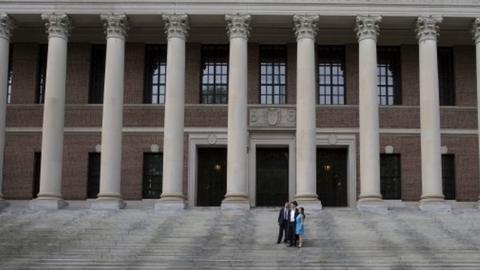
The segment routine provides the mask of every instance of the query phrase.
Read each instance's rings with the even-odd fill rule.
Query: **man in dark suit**
[[[287,231],[288,224],[289,204],[290,203],[286,202],[284,208],[280,209],[278,219],[279,229],[279,233],[278,237],[277,244],[280,244],[283,236],[284,239],[284,242],[287,242],[288,234],[288,229]]]

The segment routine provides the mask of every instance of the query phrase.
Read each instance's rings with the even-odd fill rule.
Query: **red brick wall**
[[[12,49],[12,71],[13,69],[12,93],[11,104],[30,104],[35,102],[35,97],[37,81],[37,74],[39,50],[39,45],[30,43],[14,43]]]
[[[82,43],[68,43],[67,68],[66,97],[65,104],[83,104],[88,103],[89,88],[90,82],[90,77],[91,45]]]

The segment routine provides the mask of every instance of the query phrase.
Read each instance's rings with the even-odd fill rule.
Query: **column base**
[[[64,199],[52,198],[36,198],[38,199],[31,200],[30,203],[30,208],[34,210],[58,210],[68,206],[68,203],[63,200]]]
[[[243,194],[236,194],[234,195],[226,195],[224,200],[222,201],[221,205],[221,209],[224,210],[249,210],[250,208],[250,203],[248,199],[248,196]]]
[[[7,200],[1,199],[0,200],[0,211],[9,206],[10,205],[9,202],[5,201]]]
[[[388,212],[388,207],[386,203],[381,199],[377,198],[360,198],[357,202],[357,206],[356,204],[357,209],[361,211],[379,214],[387,214]]]
[[[451,212],[452,208],[446,201],[442,199],[426,198],[422,198],[419,205],[419,209],[423,211],[430,212]]]
[[[174,211],[183,210],[186,208],[186,204],[184,199],[180,197],[161,197],[155,204],[155,210],[158,211]]]
[[[89,207],[93,210],[118,210],[122,209],[126,207],[126,203],[120,198],[99,198],[97,199],[91,203],[91,207]]]
[[[316,194],[303,194],[299,195],[295,195],[295,201],[297,201],[298,205],[302,207],[307,211],[319,211],[323,209],[321,202]]]

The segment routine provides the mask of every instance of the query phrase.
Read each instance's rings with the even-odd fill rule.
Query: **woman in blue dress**
[[[298,235],[299,239],[298,248],[301,248],[303,245],[304,226],[304,222],[305,218],[304,209],[303,207],[299,207],[299,213],[296,218],[296,222],[295,226],[296,230],[296,234]]]

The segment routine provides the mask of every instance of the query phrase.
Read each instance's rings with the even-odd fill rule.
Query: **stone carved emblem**
[[[281,116],[280,117],[280,112],[279,110],[274,108],[269,108],[267,112],[267,122],[272,126],[276,125],[279,121]]]
[[[296,113],[295,109],[291,108],[251,108],[249,111],[249,123],[250,127],[267,128],[277,127],[278,128],[291,128],[295,127]]]

